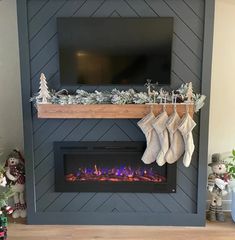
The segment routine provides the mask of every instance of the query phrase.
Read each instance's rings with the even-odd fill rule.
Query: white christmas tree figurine
[[[42,73],[41,72],[40,81],[40,85],[39,90],[40,88],[39,94],[37,98],[41,99],[41,103],[46,104],[44,103],[48,103],[48,101],[51,97],[49,93],[49,92],[46,79],[45,75]]]
[[[192,102],[193,95],[193,91],[192,82],[188,83],[188,88],[186,93],[187,101],[188,102]]]

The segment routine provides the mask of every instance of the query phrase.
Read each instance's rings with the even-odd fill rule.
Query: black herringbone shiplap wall
[[[33,120],[34,159],[36,190],[36,206],[37,212],[84,212],[97,213],[108,212],[113,214],[126,213],[137,213],[142,212],[147,214],[158,213],[195,213],[197,205],[197,177],[198,145],[198,127],[194,131],[194,137],[196,148],[191,165],[188,169],[183,166],[181,161],[178,162],[177,179],[177,193],[173,194],[110,193],[54,193],[54,172],[53,141],[134,141],[143,140],[144,136],[137,126],[135,120],[106,120],[102,119],[78,120],[57,120],[38,119],[35,111],[33,109]],[[28,0],[28,22],[30,53],[31,81],[32,94],[38,91],[40,73],[44,72],[47,76],[50,88],[58,88],[59,77],[58,50],[56,22],[56,17],[162,17],[167,16],[174,17],[174,28],[172,60],[172,83],[167,89],[173,89],[186,82],[192,81],[196,91],[200,91],[203,41],[204,11],[204,0]],[[94,86],[91,90],[102,87]],[[198,115],[195,119],[198,123]]]

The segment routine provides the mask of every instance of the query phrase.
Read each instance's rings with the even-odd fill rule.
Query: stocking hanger
[[[176,112],[176,99],[177,97],[174,93],[174,91],[172,91],[172,104],[174,107],[174,112]]]
[[[186,108],[186,112],[188,115],[189,111],[189,102],[186,102],[185,106]]]
[[[153,108],[154,105],[162,105],[163,107],[163,111],[166,111],[166,106],[167,102],[166,104],[167,98],[165,94],[164,99],[164,103],[163,101],[163,97],[160,98],[160,103],[154,103],[156,102],[152,103],[148,103],[150,104],[150,112],[153,113],[154,113]]]
[[[150,108],[150,112],[154,114],[153,109],[153,104],[151,104]]]
[[[166,96],[165,94],[164,98],[163,111],[166,111]]]
[[[163,98],[162,96],[160,99],[160,103],[158,104],[163,105],[163,111],[166,111],[166,104],[167,98],[165,94]],[[163,100],[164,98],[164,102],[163,104]]]

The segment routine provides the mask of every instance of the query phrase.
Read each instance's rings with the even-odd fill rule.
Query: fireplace
[[[176,191],[176,164],[170,165],[166,164],[160,168],[155,162],[151,164],[147,165],[140,161],[146,146],[144,142],[125,142],[54,142],[55,173],[55,191],[60,192],[158,192],[171,193]]]

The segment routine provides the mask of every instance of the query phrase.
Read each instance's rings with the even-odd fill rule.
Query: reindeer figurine
[[[151,79],[147,79],[145,85],[147,89],[148,95],[150,98],[153,97],[153,103],[156,103],[156,98],[158,94],[159,93],[155,90],[153,89],[158,86],[158,82],[157,82],[154,84],[150,83],[153,81]]]

